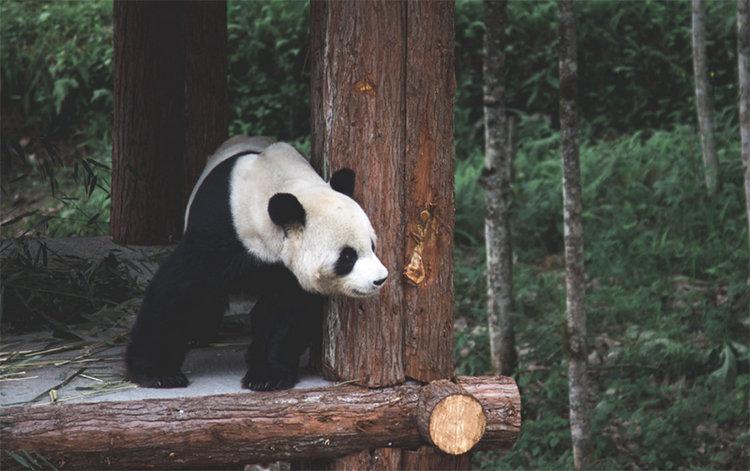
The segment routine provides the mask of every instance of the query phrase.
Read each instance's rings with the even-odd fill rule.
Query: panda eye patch
[[[340,253],[334,269],[336,275],[341,276],[349,274],[353,269],[355,264],[358,259],[357,252],[352,248],[347,246],[342,249]]]

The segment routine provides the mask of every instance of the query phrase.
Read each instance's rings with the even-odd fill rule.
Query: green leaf
[[[39,210],[36,210],[32,211],[26,212],[16,217],[15,217],[9,221],[3,223],[2,226],[5,227],[12,225],[29,216],[31,216],[39,212],[37,211]]]
[[[724,360],[721,366],[715,371],[709,375],[709,381],[718,387],[724,387],[727,392],[734,388],[737,376],[736,358],[730,346],[727,344],[721,354]]]
[[[62,77],[55,81],[54,85],[53,96],[56,113],[59,116],[61,112],[63,101],[67,98],[70,89],[78,88],[78,83],[73,77]]]
[[[25,468],[30,469],[34,469],[24,458],[17,454],[9,450],[3,450],[4,452],[10,456]]]

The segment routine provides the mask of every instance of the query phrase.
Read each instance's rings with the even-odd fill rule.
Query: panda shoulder
[[[276,142],[271,138],[262,136],[250,137],[243,135],[236,135],[226,141],[218,148],[214,154],[209,157],[207,164],[208,167],[213,167],[236,154],[245,152],[250,153],[255,153],[260,154],[267,148]]]
[[[316,183],[323,181],[314,170],[309,162],[299,151],[289,144],[282,142],[278,142],[269,146],[259,157],[259,161],[270,169],[274,169],[274,173],[280,174],[287,178],[307,180]]]

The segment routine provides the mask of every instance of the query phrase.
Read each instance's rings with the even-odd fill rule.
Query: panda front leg
[[[261,296],[252,312],[254,338],[246,354],[248,370],[242,381],[243,388],[261,391],[267,391],[292,388],[298,380],[298,374],[300,357],[309,345],[314,333],[322,321],[323,298],[303,291],[299,289],[292,292],[282,292]]]

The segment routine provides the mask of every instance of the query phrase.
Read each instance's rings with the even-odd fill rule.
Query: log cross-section
[[[455,455],[466,453],[482,438],[486,425],[486,418],[481,403],[460,386],[448,380],[441,380],[431,383],[422,389],[417,412],[418,427],[421,436],[444,452]]]
[[[103,469],[229,467],[258,462],[328,458],[376,448],[416,448],[422,444],[417,425],[417,408],[421,386],[415,381],[392,387],[373,390],[351,385],[314,389],[226,395],[191,398],[16,407],[3,409],[3,421],[9,424],[0,430],[1,448],[17,453],[33,449],[59,469]],[[520,428],[520,395],[512,378],[495,378],[458,378],[459,383],[481,403],[488,420],[484,436],[474,449],[509,449],[518,436]],[[3,453],[2,468],[8,469],[19,464]]]

